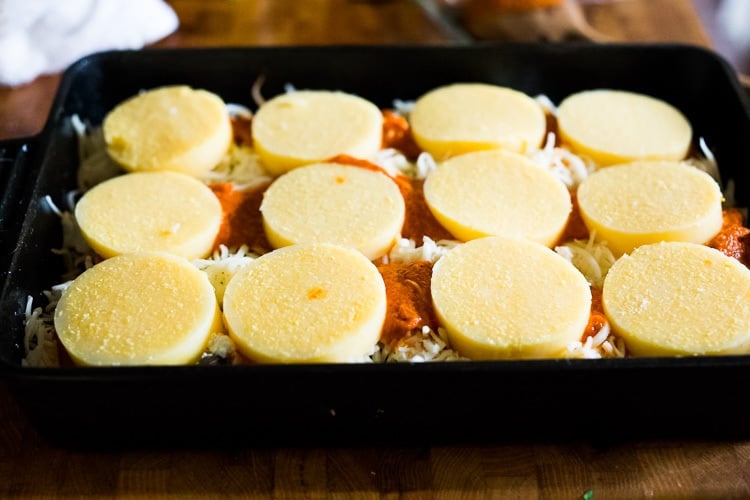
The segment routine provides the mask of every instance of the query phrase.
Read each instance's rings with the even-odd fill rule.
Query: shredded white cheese
[[[54,311],[63,291],[70,285],[71,281],[54,286],[50,291],[44,292],[48,303],[43,307],[33,308],[33,298],[28,296],[25,312],[25,323],[23,340],[25,356],[22,360],[22,366],[35,367],[60,367],[60,362],[58,352],[58,340],[54,325]]]
[[[80,163],[77,173],[77,184],[80,192],[84,192],[96,185],[108,179],[124,173],[123,169],[111,159],[107,152],[102,127],[91,127],[80,120],[79,115],[73,115],[70,122],[77,136],[79,159]]]
[[[395,112],[407,118],[413,109],[416,103],[416,100],[406,100],[395,99],[393,102],[393,108]]]
[[[392,177],[403,175],[415,179],[425,180],[429,173],[437,169],[437,164],[432,156],[428,153],[424,152],[419,155],[414,163],[409,161],[404,154],[397,150],[388,148],[379,151],[369,160],[382,168]]]
[[[540,94],[535,97],[535,101],[539,104],[546,114],[549,114],[553,116],[557,116],[557,107],[553,101],[545,94]]]
[[[201,180],[206,183],[232,183],[236,185],[237,189],[249,189],[265,183],[270,182],[272,178],[261,164],[258,156],[254,149],[245,145],[232,145],[227,153],[217,166],[206,174]]]
[[[449,346],[445,330],[441,328],[436,332],[428,326],[424,326],[420,331],[415,333],[398,343],[396,347],[392,349],[383,345],[379,345],[379,349],[371,356],[372,361],[377,363],[400,362],[411,362],[415,363],[441,361],[454,361],[467,359],[462,357]]]
[[[610,334],[610,326],[606,324],[596,335],[587,337],[584,342],[579,341],[573,342],[568,345],[565,356],[569,358],[596,359],[607,358],[624,358],[626,353],[623,339]]]
[[[215,290],[217,301],[221,306],[223,303],[223,298],[226,287],[231,279],[237,272],[255,259],[257,255],[251,253],[248,247],[244,245],[236,249],[229,249],[224,245],[220,245],[219,249],[214,252],[211,257],[204,259],[197,259],[192,262],[195,267],[206,273]]]
[[[601,288],[607,273],[616,260],[612,252],[608,247],[606,242],[596,241],[594,233],[592,233],[588,240],[572,240],[561,245],[555,247],[555,251],[560,255],[572,263],[586,278],[590,285]]]
[[[387,256],[387,262],[402,262],[406,263],[421,260],[426,260],[434,264],[437,261],[454,247],[461,243],[454,240],[440,240],[436,242],[425,235],[423,239],[423,245],[417,246],[413,239],[400,238],[391,250]]]
[[[61,248],[51,250],[53,254],[60,255],[63,259],[65,269],[63,279],[70,280],[74,278],[80,273],[94,265],[98,258],[88,245],[82,235],[72,211],[64,211],[57,207],[49,195],[44,197],[45,204],[56,214],[60,217],[62,230],[62,244]],[[68,201],[72,206],[72,200]]]
[[[556,138],[554,132],[549,132],[544,147],[540,149],[533,151],[528,155],[533,162],[543,168],[547,169],[569,188],[571,189],[575,188],[595,170],[595,166],[593,162],[575,154],[565,148],[555,146],[556,142]]]

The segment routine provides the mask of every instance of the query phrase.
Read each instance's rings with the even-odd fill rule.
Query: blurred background
[[[691,0],[696,10],[703,21],[714,48],[728,60],[741,72],[745,75],[750,75],[750,0]]]
[[[750,0],[284,0],[65,0],[0,0],[0,86],[19,86],[39,75],[58,72],[76,59],[93,51],[123,48],[194,46],[384,43],[467,43],[490,40],[563,42],[569,40],[655,42],[667,41],[695,43],[695,33],[685,33],[685,23],[698,15],[706,42],[744,73],[750,73]]]
[[[26,136],[38,132],[44,123],[63,70],[74,61],[95,51],[117,49],[291,45],[387,44],[467,44],[486,41],[561,42],[584,39],[593,43],[684,43],[713,49],[733,65],[747,89],[750,85],[750,0],[65,0],[0,0],[0,112],[0,138]]]
[[[470,42],[480,40],[538,40],[561,41],[580,38],[598,41],[690,42],[694,40],[680,30],[685,20],[697,12],[711,46],[744,74],[750,73],[750,0],[557,0],[406,0],[420,8],[427,16],[421,22],[434,24],[432,35],[427,35],[423,25],[404,26],[403,17],[399,17],[405,9],[401,0],[273,0],[166,0],[177,12],[182,23],[179,33],[162,44],[214,44],[207,31],[209,22],[224,25],[235,43],[243,45],[278,43],[280,34],[298,43],[345,43],[360,42],[363,36],[375,43],[439,43],[447,39],[456,42]],[[352,23],[366,30],[355,36],[344,27],[330,30],[320,19],[342,19],[331,11],[347,10]],[[384,31],[378,23],[360,24],[374,5],[393,29]],[[215,4],[226,4],[227,18],[215,13],[207,20],[200,12],[203,1]],[[283,16],[290,2],[300,5],[295,15],[305,29],[297,30],[286,24]],[[248,14],[241,19],[229,19],[232,4],[244,4]],[[652,10],[654,14],[635,23],[636,14],[645,8]],[[251,19],[265,19],[264,25],[255,24]]]

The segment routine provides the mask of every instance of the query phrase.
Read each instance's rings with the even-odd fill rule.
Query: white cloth
[[[746,54],[750,49],[750,29],[747,28],[750,21],[750,1],[746,0],[722,0],[716,10],[717,24],[722,31],[725,38],[739,54]]]
[[[173,9],[163,0],[0,0],[0,86],[17,86],[31,81],[38,76],[61,71],[80,58],[99,51],[118,49],[139,49],[168,35],[177,29],[179,21]]]

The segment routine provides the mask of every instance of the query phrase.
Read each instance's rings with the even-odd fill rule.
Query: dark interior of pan
[[[721,357],[477,362],[369,365],[211,366],[35,369],[21,367],[24,311],[28,296],[43,302],[43,291],[59,281],[61,262],[50,250],[61,245],[60,219],[43,200],[46,195],[61,207],[76,184],[77,142],[69,119],[73,114],[96,126],[118,102],[145,89],[167,84],[185,84],[214,91],[226,100],[255,108],[250,89],[261,74],[266,79],[261,92],[267,97],[283,92],[285,86],[342,90],[364,96],[382,107],[392,107],[394,99],[413,99],[439,85],[458,82],[486,82],[512,87],[532,95],[545,94],[555,103],[574,91],[596,88],[615,88],[642,92],[665,100],[683,111],[717,158],[724,184],[732,180],[738,205],[750,205],[750,185],[747,175],[750,122],[748,100],[725,61],[704,49],[675,45],[487,45],[452,47],[287,47],[127,51],[97,54],[81,60],[65,73],[44,131],[36,137],[0,144],[3,191],[1,225],[3,280],[0,307],[0,367],[22,407],[43,436],[69,446],[187,446],[257,444],[449,443],[579,439],[613,441],[635,437],[734,437],[750,435],[744,412],[746,387],[750,384],[750,356]]]

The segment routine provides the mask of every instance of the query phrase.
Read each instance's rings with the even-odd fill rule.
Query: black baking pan
[[[574,91],[601,87],[631,90],[661,98],[682,110],[716,156],[724,183],[733,181],[738,205],[750,206],[747,151],[750,140],[750,118],[747,98],[727,63],[709,50],[681,45],[600,45],[571,43],[562,45],[534,45],[285,47],[119,51],[96,54],[79,61],[64,74],[46,126],[38,136],[0,144],[3,187],[2,214],[2,262],[4,273],[1,298],[0,365],[3,377],[35,427],[49,440],[67,446],[194,446],[413,443],[492,443],[523,440],[569,440],[615,441],[633,438],[744,438],[750,436],[744,391],[750,386],[750,356],[676,358],[418,363],[409,364],[218,366],[29,369],[21,365],[24,312],[28,296],[43,302],[43,291],[59,281],[62,265],[51,250],[61,245],[60,219],[42,199],[47,195],[60,206],[76,184],[77,143],[68,118],[75,114],[91,124],[99,124],[110,108],[141,90],[167,84],[185,84],[214,91],[228,101],[254,107],[250,89],[259,76],[264,75],[263,95],[282,93],[284,86],[343,90],[366,97],[382,107],[392,107],[394,99],[413,99],[439,85],[458,82],[487,82],[512,87],[532,95],[545,94],[555,103]]]

